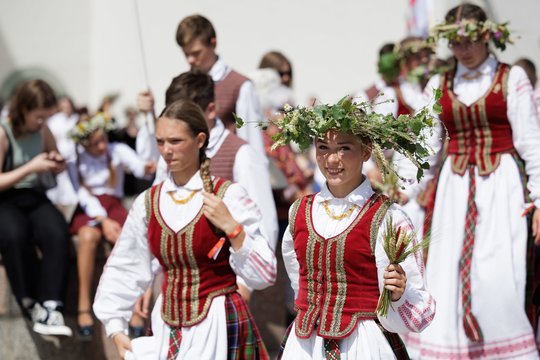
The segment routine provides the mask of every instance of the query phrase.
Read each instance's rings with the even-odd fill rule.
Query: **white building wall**
[[[185,16],[198,12],[209,18],[215,26],[218,36],[218,51],[225,60],[240,72],[248,73],[256,68],[262,55],[269,50],[280,50],[290,58],[294,67],[294,89],[298,102],[304,103],[312,94],[323,101],[333,101],[346,94],[365,87],[375,80],[377,51],[384,42],[397,41],[405,35],[405,24],[408,0],[359,1],[355,0],[272,0],[231,0],[227,1],[209,0],[185,1],[172,0],[1,0],[0,5],[0,83],[14,70],[38,65],[48,69],[57,76],[79,104],[88,104],[93,111],[106,93],[117,92],[121,95],[114,110],[121,119],[124,106],[134,104],[136,93],[145,87],[133,2],[138,1],[150,86],[156,95],[158,112],[163,104],[164,92],[172,77],[189,69],[175,41],[176,25]],[[540,10],[540,0],[494,0],[486,2],[497,21],[510,20],[511,28],[520,34],[520,39],[499,58],[510,63],[521,56],[527,56],[540,66],[540,23],[536,20]],[[457,0],[433,1],[435,5],[433,17],[435,21],[440,20],[449,7],[457,4]]]

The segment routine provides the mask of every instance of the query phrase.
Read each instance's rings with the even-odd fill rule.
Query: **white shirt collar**
[[[177,192],[183,190],[191,191],[196,190],[200,190],[203,188],[203,184],[202,179],[200,175],[200,171],[197,171],[192,177],[185,185],[181,186],[176,185],[172,176],[171,172],[169,172],[167,177],[163,183],[162,190],[166,192],[173,191]]]
[[[338,202],[344,202],[353,203],[357,205],[361,206],[372,196],[374,192],[368,179],[364,177],[364,181],[360,185],[347,195],[343,198],[337,198],[332,194],[328,188],[327,183],[324,184],[319,194],[315,198],[315,202],[321,202],[330,200],[334,200]]]
[[[455,77],[460,79],[465,74],[478,71],[483,75],[489,75],[494,74],[497,66],[498,62],[491,53],[486,60],[479,66],[476,69],[470,70],[460,63],[458,63],[457,69]]]
[[[220,56],[218,56],[216,61],[210,70],[208,74],[212,77],[213,81],[216,82],[223,80],[230,70],[226,63],[222,60]]]

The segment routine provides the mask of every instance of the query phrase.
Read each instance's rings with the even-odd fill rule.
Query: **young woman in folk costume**
[[[137,155],[129,146],[125,144],[108,141],[107,131],[114,128],[113,122],[100,113],[90,118],[81,119],[77,125],[70,131],[70,135],[76,144],[76,156],[68,165],[68,173],[77,195],[79,206],[73,216],[70,227],[71,234],[78,235],[79,245],[77,251],[77,259],[79,286],[78,313],[78,332],[81,337],[90,338],[93,334],[93,321],[91,311],[91,285],[95,262],[96,249],[102,238],[113,244],[116,242],[127,216],[127,211],[122,204],[125,169],[129,169],[131,173],[140,178],[155,172],[155,164],[151,162],[146,162]]]
[[[523,69],[499,62],[489,51],[488,44],[490,40],[500,49],[504,49],[509,35],[507,27],[487,20],[485,12],[479,6],[464,4],[448,11],[445,23],[436,27],[435,37],[446,38],[457,61],[456,69],[431,79],[425,89],[442,88],[440,119],[447,129],[449,137],[448,155],[443,161],[438,181],[426,273],[428,288],[438,302],[438,314],[430,327],[417,338],[411,338],[407,345],[415,347],[419,358],[539,358],[533,328],[527,316],[526,306],[531,300],[526,290],[528,284],[527,261],[533,240],[540,241],[540,202],[540,131],[530,83]],[[532,220],[532,235],[529,231],[528,220]]]
[[[236,274],[241,275],[248,285],[256,289],[264,288],[274,283],[276,264],[275,256],[260,232],[261,220],[260,212],[241,186],[209,175],[209,163],[205,155],[209,134],[204,114],[193,102],[179,100],[167,107],[157,121],[156,136],[158,147],[170,170],[168,178],[139,196],[135,201],[119,239],[105,267],[94,303],[94,311],[105,326],[108,335],[112,337],[121,357],[141,359],[267,359],[268,355],[246,304],[236,290]],[[126,327],[135,301],[146,289],[152,278],[152,259],[158,258],[164,273],[162,313],[153,312],[163,319],[153,319],[153,335],[130,341],[126,334]]]
[[[277,125],[283,131],[277,141],[276,146],[293,140],[306,149],[314,140],[318,165],[327,182],[319,193],[305,196],[294,203],[290,211],[289,226],[285,233],[282,246],[284,262],[296,296],[297,317],[286,334],[281,359],[352,359],[389,358],[408,359],[407,353],[397,333],[423,330],[431,321],[435,313],[435,300],[424,290],[422,251],[417,251],[400,264],[390,264],[385,251],[385,230],[390,223],[408,233],[416,241],[412,224],[400,207],[383,195],[374,192],[369,181],[362,173],[362,167],[373,151],[379,164],[387,171],[389,165],[384,158],[380,144],[390,144],[399,151],[406,151],[403,146],[417,136],[420,144],[420,132],[413,136],[407,133],[407,119],[389,121],[373,113],[368,117],[362,107],[368,105],[356,105],[346,98],[334,105],[320,105],[312,109],[289,109]],[[376,311],[379,297],[384,288],[391,291],[391,301],[387,316],[378,316]],[[424,129],[430,121],[425,110],[416,120]],[[411,157],[418,158],[414,153],[408,152]]]

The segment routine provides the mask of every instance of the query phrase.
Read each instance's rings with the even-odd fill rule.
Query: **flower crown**
[[[433,116],[427,106],[414,115],[401,115],[396,118],[392,115],[384,115],[371,111],[374,105],[370,102],[354,103],[349,96],[343,98],[334,105],[323,104],[310,108],[299,106],[295,108],[286,105],[284,109],[284,117],[271,121],[282,131],[272,136],[273,143],[272,149],[294,142],[303,150],[307,149],[313,142],[313,138],[323,138],[328,131],[335,130],[356,135],[371,142],[374,158],[383,175],[392,173],[400,176],[385,158],[383,149],[393,149],[408,158],[417,168],[417,180],[421,178],[425,169],[430,169],[426,158],[431,154],[432,150],[426,142],[433,129]],[[440,113],[439,101],[441,94],[440,90],[435,90],[435,104],[432,111]],[[237,128],[243,126],[244,122],[241,118],[235,116]],[[403,181],[408,181],[401,177]]]
[[[107,132],[111,131],[116,129],[116,126],[111,119],[102,113],[98,113],[87,120],[83,120],[78,122],[75,126],[69,133],[70,138],[77,143],[84,143],[89,137],[92,133],[99,129],[102,129]]]
[[[398,59],[402,60],[414,54],[416,54],[423,50],[428,50],[433,53],[435,52],[435,45],[431,41],[427,41],[427,39],[415,39],[413,40],[405,41],[404,44],[397,44],[395,52],[396,52]]]
[[[507,43],[513,44],[513,41],[510,37],[510,32],[508,28],[508,22],[499,24],[490,20],[480,21],[473,19],[462,19],[455,22],[446,22],[438,25],[433,28],[429,41],[435,43],[442,38],[446,39],[450,42],[461,42],[464,38],[474,42],[480,39],[483,34],[488,33],[494,46],[504,52]]]

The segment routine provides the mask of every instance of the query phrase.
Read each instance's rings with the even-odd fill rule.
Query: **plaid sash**
[[[171,328],[169,335],[169,347],[167,356],[167,360],[175,360],[177,357],[179,352],[182,336],[181,326],[177,328]]]
[[[260,336],[258,329],[245,301],[242,298],[239,293],[234,292],[227,295],[225,301],[227,321],[228,345],[228,359],[247,360],[251,359],[255,360],[259,359],[264,360],[268,360],[269,356]]]
[[[328,360],[341,360],[341,355],[339,347],[338,340],[334,339],[324,339],[324,343],[325,359]]]
[[[465,225],[465,236],[459,266],[459,273],[462,285],[461,292],[462,302],[464,314],[463,317],[463,324],[466,335],[472,342],[481,342],[483,339],[483,335],[477,320],[472,313],[471,275],[470,272],[475,239],[475,228],[477,223],[478,213],[475,201],[476,186],[475,179],[475,167],[471,165],[469,168],[469,188],[468,201]]]

